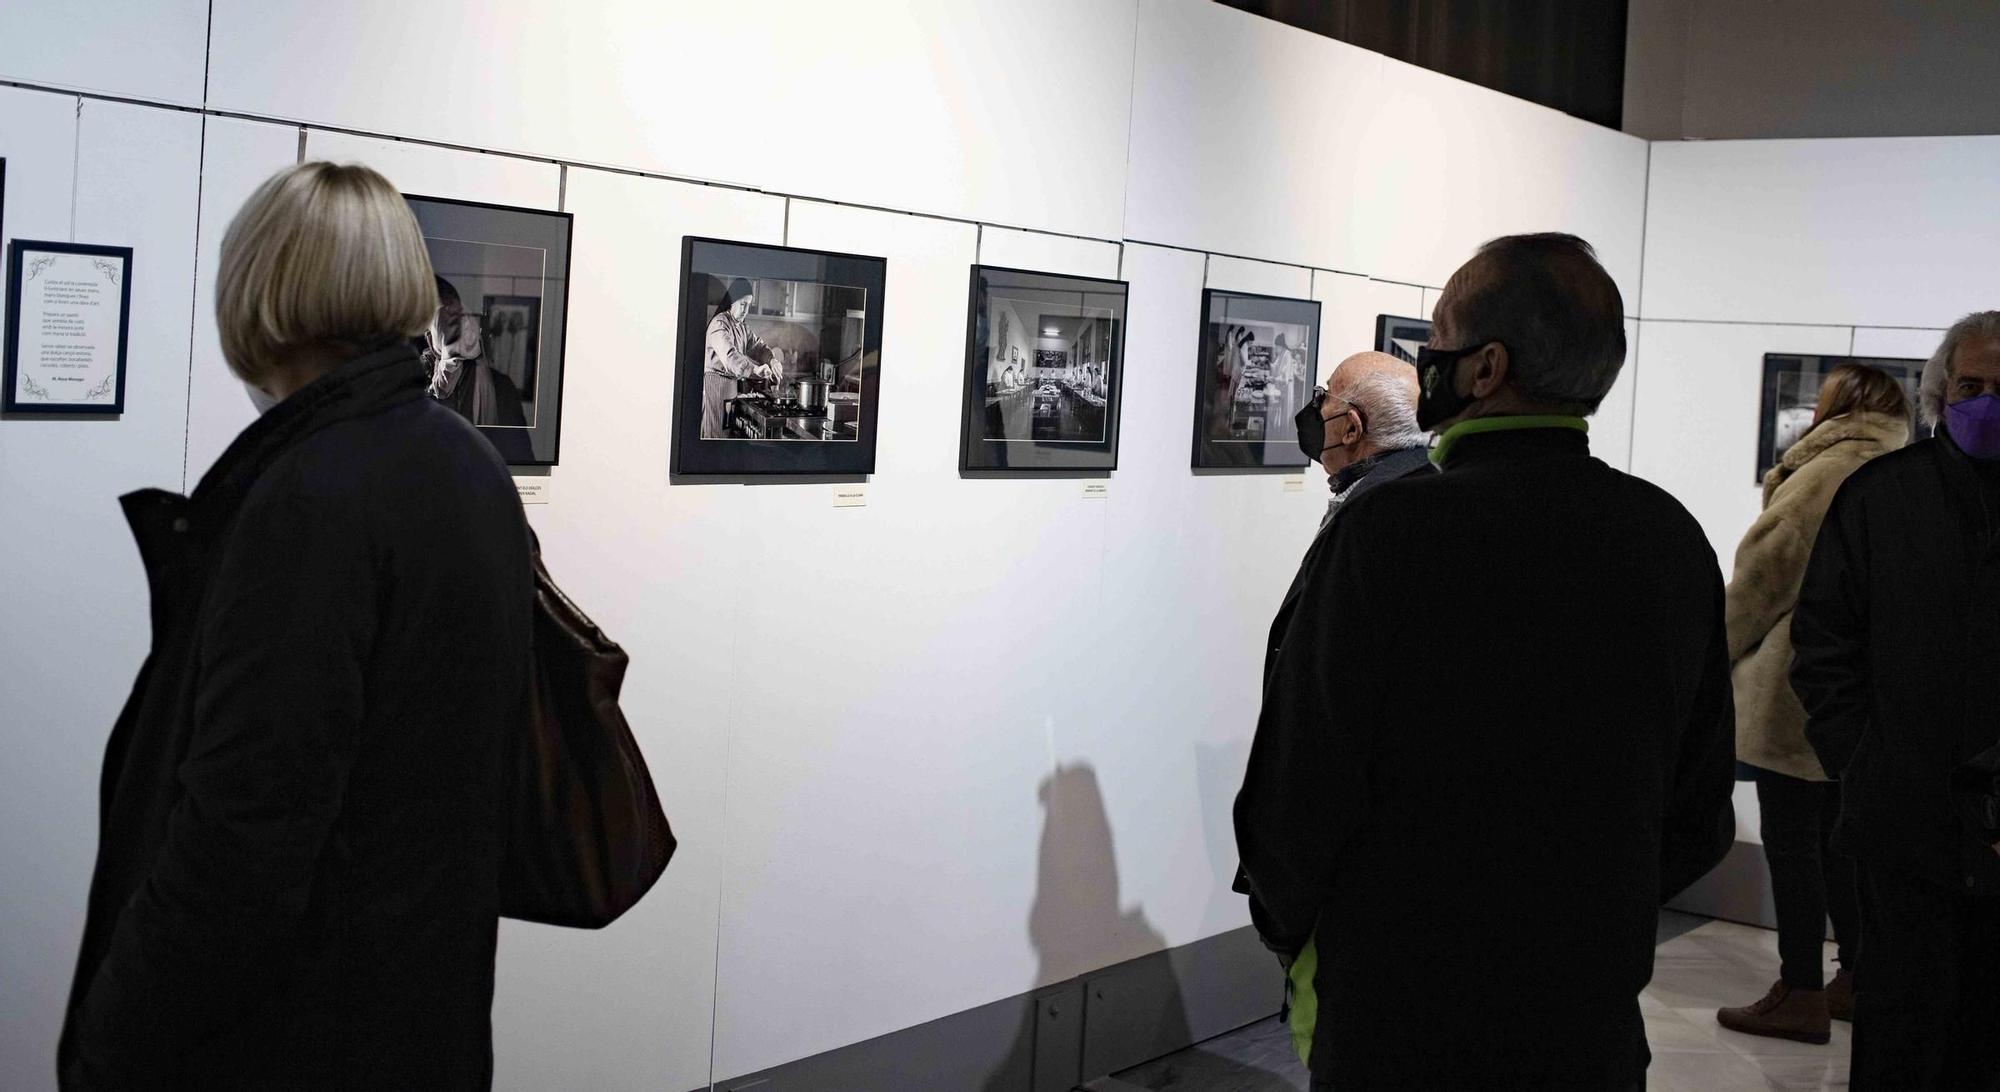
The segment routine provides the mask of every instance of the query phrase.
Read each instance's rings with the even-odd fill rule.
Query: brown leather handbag
[[[534,641],[529,733],[517,748],[508,819],[509,841],[500,882],[500,914],[520,920],[580,928],[600,928],[615,920],[652,888],[677,847],[641,753],[617,701],[629,659],[555,584],[536,549]]]

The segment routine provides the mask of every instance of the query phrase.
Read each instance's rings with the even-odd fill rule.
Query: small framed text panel
[[[7,250],[7,304],[4,337],[4,390],[0,408],[10,413],[120,414],[124,408],[133,252],[132,248],[16,239]]]

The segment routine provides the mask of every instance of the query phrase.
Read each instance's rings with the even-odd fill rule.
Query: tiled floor
[[[1778,974],[1775,932],[1670,913],[1663,918],[1652,983],[1640,998],[1653,1056],[1648,1083],[1651,1090],[1721,1092],[1847,1088],[1850,1026],[1836,1021],[1831,1044],[1815,1046],[1743,1035],[1720,1028],[1713,1013],[1721,1006],[1746,1004],[1762,996]],[[1307,1075],[1291,1051],[1287,1032],[1273,1020],[1266,1020],[1093,1084],[1101,1092],[1306,1092]]]

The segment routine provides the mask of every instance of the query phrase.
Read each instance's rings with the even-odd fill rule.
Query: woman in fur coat
[[[1763,512],[1740,543],[1725,603],[1735,697],[1738,759],[1754,772],[1779,933],[1781,977],[1764,998],[1748,1006],[1719,1010],[1719,1023],[1738,1032],[1815,1043],[1829,1042],[1831,1019],[1851,1019],[1853,998],[1851,958],[1858,941],[1859,915],[1853,862],[1830,847],[1831,832],[1839,810],[1839,784],[1827,778],[1805,736],[1806,713],[1787,680],[1792,660],[1791,621],[1804,572],[1822,521],[1840,485],[1865,462],[1909,442],[1910,406],[1900,383],[1880,369],[1849,362],[1832,369],[1821,389],[1810,431],[1788,448],[1763,480]],[[1830,984],[1824,977],[1822,944],[1827,917],[1832,919],[1841,967]]]

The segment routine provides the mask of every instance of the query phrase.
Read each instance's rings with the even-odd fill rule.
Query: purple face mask
[[[1945,423],[1952,439],[1968,455],[1979,460],[2000,460],[2000,395],[1989,393],[1971,399],[1947,405],[1945,409]]]

